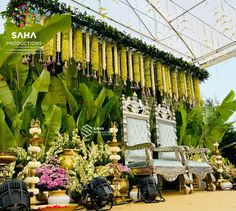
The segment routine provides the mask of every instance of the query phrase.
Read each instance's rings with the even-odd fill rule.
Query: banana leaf
[[[3,109],[6,114],[7,115],[9,119],[13,119],[13,117],[17,114],[17,110],[13,95],[6,81],[4,80],[3,79],[1,75],[0,76],[0,101],[3,105]]]
[[[5,120],[5,115],[3,111],[2,107],[0,107],[0,150],[7,150],[8,148],[16,146],[16,140],[12,132],[8,126]]]
[[[55,105],[51,105],[48,110],[45,114],[45,118],[43,123],[44,129],[42,134],[42,138],[46,141],[47,147],[50,143],[50,142],[54,141],[56,137],[58,132],[60,131],[62,118],[62,112],[60,107]]]
[[[23,106],[23,110],[27,104],[35,106],[37,101],[39,92],[48,92],[50,81],[50,73],[46,70],[44,69],[40,75],[34,82],[32,85],[32,89],[30,94],[26,101],[25,102]]]

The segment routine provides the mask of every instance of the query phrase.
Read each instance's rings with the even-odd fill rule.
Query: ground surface
[[[197,191],[192,194],[188,195],[184,195],[178,192],[174,192],[162,193],[167,202],[151,204],[146,204],[142,202],[136,203],[132,203],[124,205],[114,206],[111,211],[236,211],[236,191],[219,191],[213,192],[201,191]]]

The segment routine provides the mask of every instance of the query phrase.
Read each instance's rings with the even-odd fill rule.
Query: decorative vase
[[[233,184],[230,182],[228,181],[224,181],[220,183],[220,186],[222,190],[231,190],[233,188]]]
[[[73,168],[74,158],[77,154],[76,150],[72,149],[64,149],[62,153],[63,154],[60,154],[58,158],[60,162],[60,165],[64,168],[68,170],[73,170],[74,166]]]
[[[130,198],[135,202],[139,200],[138,195],[138,190],[137,186],[133,186],[133,187],[129,194]]]
[[[125,178],[121,178],[119,182],[120,188],[120,192],[122,196],[128,197],[129,185],[129,180]]]
[[[48,199],[48,204],[69,204],[70,201],[70,197],[66,194],[66,190],[53,190],[49,196]]]

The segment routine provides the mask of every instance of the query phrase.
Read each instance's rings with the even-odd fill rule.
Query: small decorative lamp
[[[39,136],[41,133],[40,122],[38,119],[34,120],[34,118],[31,122],[31,127],[29,131],[30,133],[33,137],[29,142],[30,146],[28,148],[29,153],[30,151],[31,156],[31,160],[28,164],[29,172],[28,176],[25,180],[28,186],[28,191],[34,193],[34,195],[35,196],[31,197],[31,204],[37,204],[38,202],[36,198],[36,196],[39,192],[39,189],[34,186],[38,183],[40,182],[39,177],[35,176],[36,172],[36,168],[38,168],[41,164],[38,160],[37,162],[37,158],[38,152],[39,154],[41,150],[40,145],[42,141],[40,137]]]
[[[223,169],[223,163],[221,154],[219,150],[219,144],[220,143],[216,142],[212,145],[215,147],[215,153],[214,151],[215,156],[216,170],[218,174],[218,177],[216,185],[219,186],[220,186],[220,182],[221,184],[224,180],[222,174],[224,170]]]
[[[109,143],[110,149],[111,154],[109,158],[112,160],[112,163],[116,163],[121,159],[120,155],[117,154],[121,151],[119,150],[121,150],[118,143],[116,138],[116,134],[118,131],[118,130],[115,123],[113,123],[112,128],[111,127],[109,131],[112,135],[112,141]]]

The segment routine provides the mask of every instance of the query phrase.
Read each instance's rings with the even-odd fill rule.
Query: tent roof
[[[161,50],[169,52],[178,57],[181,57],[185,60],[191,62],[204,68],[208,67],[232,57],[236,55],[236,1],[232,0],[183,0],[179,1],[175,0],[100,0],[96,1],[92,0],[68,0],[66,1],[61,1],[88,13],[127,33],[131,34],[132,36],[140,38],[149,44],[153,44]]]

